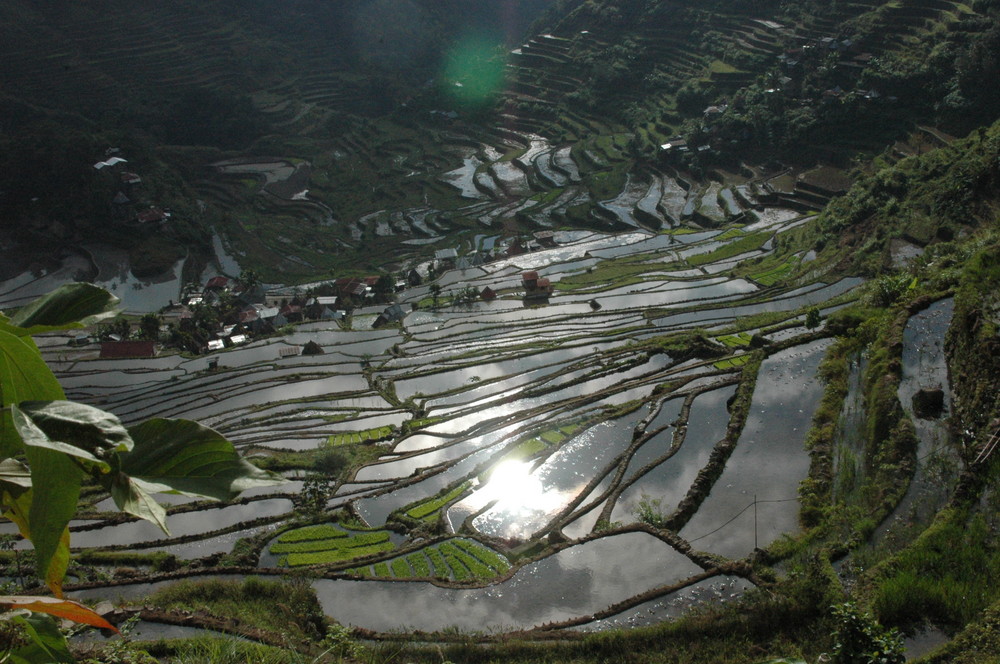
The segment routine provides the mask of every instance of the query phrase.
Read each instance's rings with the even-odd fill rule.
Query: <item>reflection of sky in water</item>
[[[735,391],[735,385],[702,394],[695,399],[688,418],[688,428],[682,445],[675,454],[635,482],[620,495],[613,510],[611,520],[627,523],[635,520],[635,512],[644,494],[661,502],[660,507],[663,514],[669,514],[687,493],[698,473],[708,461],[715,444],[724,435],[730,417],[725,404]],[[662,435],[668,438],[661,442],[655,439],[646,444],[659,443],[652,449],[667,451],[671,441],[672,429]]]
[[[679,617],[696,608],[707,603],[717,604],[736,600],[748,589],[753,587],[752,583],[739,577],[721,576],[703,580],[665,596],[646,602],[612,617],[583,625],[578,630],[590,632],[612,629],[637,627],[654,624],[665,620]]]
[[[532,626],[592,613],[652,588],[675,583],[699,573],[701,569],[663,542],[645,533],[630,533],[600,539],[570,548],[520,569],[508,583],[480,589],[462,590],[436,587],[428,584],[367,581],[318,580],[315,586],[324,611],[342,623],[382,631],[406,628],[436,630],[454,626],[464,630],[494,630]]]
[[[496,505],[473,521],[474,528],[485,534],[507,538],[526,538],[542,527],[575,497],[601,469],[630,445],[633,427],[646,411],[642,409],[636,413],[620,420],[596,425],[566,444],[529,475],[527,464],[501,466],[500,485],[492,486],[492,480],[476,494],[486,492],[486,500],[474,495],[471,500],[481,501],[484,506],[491,500],[497,500]]]
[[[241,522],[258,518],[276,516],[290,512],[293,506],[290,500],[282,498],[256,501],[244,504],[167,516],[167,523],[171,537],[179,537],[203,533],[231,526]],[[71,533],[71,543],[72,547],[99,547],[111,544],[131,544],[161,540],[168,537],[155,525],[147,521],[141,520],[93,530]]]
[[[916,515],[929,519],[947,500],[954,477],[930,470],[944,465],[958,468],[961,464],[953,448],[948,445],[950,434],[946,420],[950,406],[951,393],[944,347],[945,339],[954,311],[954,299],[945,299],[937,302],[911,317],[904,330],[902,357],[902,376],[898,390],[898,396],[904,409],[911,417],[918,439],[916,470],[904,497],[875,533],[876,542],[889,534],[896,524],[909,522]],[[921,389],[941,389],[944,397],[944,411],[940,418],[921,418],[914,414],[912,397]],[[942,459],[948,459],[950,463],[942,464]]]
[[[754,547],[754,508],[747,509],[732,523],[722,526],[754,501],[755,494],[759,501],[788,501],[759,503],[757,509],[757,533],[759,546],[766,546],[784,533],[798,530],[797,485],[808,473],[809,457],[802,444],[824,387],[815,375],[830,340],[821,340],[779,352],[764,361],[761,367],[745,427],[723,473],[715,483],[711,493],[681,533],[695,548],[736,558],[748,555]]]

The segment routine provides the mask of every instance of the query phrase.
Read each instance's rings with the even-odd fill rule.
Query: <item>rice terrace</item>
[[[93,7],[0,9],[0,53],[24,66],[4,72],[2,142],[19,177],[33,167],[29,127],[59,169],[79,156],[80,177],[58,184],[67,206],[11,175],[0,183],[0,211],[22,221],[0,237],[0,347],[3,363],[0,483],[0,605],[21,617],[0,629],[0,661],[51,661],[32,650],[47,639],[86,661],[463,662],[987,662],[1000,655],[997,438],[1000,434],[998,330],[1000,139],[985,53],[999,38],[997,3],[924,0],[784,3],[779,11],[736,0],[704,3],[607,0],[507,3],[525,16],[495,43],[481,40],[497,9],[476,9],[468,39],[459,39],[460,13],[409,0],[390,12],[380,0],[320,9],[303,0],[271,25],[268,7],[179,2],[121,10],[120,23],[148,30],[138,41]],[[58,491],[35,447],[71,456],[79,493],[63,507],[69,547],[41,510]],[[38,620],[42,583],[125,635]],[[101,432],[96,449],[59,435],[58,409],[87,413]],[[166,100],[149,108],[123,102],[113,130],[104,104],[124,90]],[[47,88],[77,93],[78,110],[47,100]],[[23,26],[44,26],[54,43],[41,47]],[[25,120],[44,107],[55,132]],[[105,53],[90,34],[121,35]]]

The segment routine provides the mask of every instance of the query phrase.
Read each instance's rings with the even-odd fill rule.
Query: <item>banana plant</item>
[[[154,419],[126,428],[115,415],[91,406],[68,401],[54,374],[44,361],[32,335],[50,331],[82,328],[115,313],[117,298],[101,288],[83,283],[66,284],[8,317],[0,313],[0,510],[34,546],[37,572],[56,597],[0,597],[0,618],[17,621],[30,638],[32,648],[19,654],[7,653],[15,661],[66,661],[67,649],[54,659],[59,648],[58,631],[46,614],[113,629],[99,616],[80,604],[62,599],[62,582],[70,560],[69,520],[74,516],[83,480],[90,478],[106,488],[120,510],[155,523],[169,535],[165,511],[151,495],[158,492],[175,493],[227,501],[249,487],[279,484],[285,480],[247,463],[224,436],[195,422],[176,419]]]

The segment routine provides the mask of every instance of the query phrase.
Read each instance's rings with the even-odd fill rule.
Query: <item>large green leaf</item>
[[[32,542],[35,549],[38,575],[45,579],[53,593],[61,597],[61,582],[69,557],[69,542],[67,527],[76,510],[83,473],[70,456],[54,450],[33,446],[24,448],[32,478],[33,494],[28,516]]]
[[[166,524],[166,511],[141,485],[141,480],[130,478],[123,473],[115,473],[111,487],[111,494],[116,504],[120,510],[139,517],[158,525],[165,534],[170,534]]]
[[[115,415],[94,407],[69,401],[29,401],[12,407],[13,421],[25,445],[55,450],[99,464],[102,473],[111,469],[108,460],[112,453],[131,450],[133,443],[128,432]]]
[[[19,311],[9,320],[11,324],[25,329],[31,334],[57,329],[78,328],[114,314],[119,299],[102,288],[86,283],[69,283],[62,286],[36,300]]]
[[[147,488],[226,500],[251,487],[275,485],[284,482],[283,478],[257,468],[241,458],[231,443],[220,434],[195,422],[186,420],[152,419],[128,430],[135,444],[131,452],[121,454],[121,470],[130,476],[145,481]]]
[[[28,645],[18,648],[11,652],[12,661],[18,663],[23,662],[31,664],[71,663],[75,661],[69,650],[67,641],[55,622],[50,616],[40,613],[34,613],[29,616],[15,616],[13,621],[24,630],[30,641]]]
[[[37,347],[29,337],[22,337],[0,330],[0,418],[0,459],[13,456],[22,450],[21,441],[13,427],[10,410],[10,405],[31,400],[59,400],[65,398],[63,391],[57,380],[43,360]]]
[[[8,458],[0,462],[0,491],[5,491],[18,492],[24,489],[31,489],[31,484],[30,469],[22,463],[14,459]]]
[[[61,530],[46,534],[41,532],[38,538],[33,535],[32,512],[35,505],[33,490],[14,487],[16,491],[7,491],[8,484],[0,494],[0,504],[4,516],[16,524],[22,537],[36,544],[37,567],[39,574],[56,595],[61,597],[62,582],[69,564],[70,556],[70,537],[67,525],[63,525]],[[51,550],[44,562],[37,554],[37,540],[40,538]],[[42,523],[47,523],[43,518]]]

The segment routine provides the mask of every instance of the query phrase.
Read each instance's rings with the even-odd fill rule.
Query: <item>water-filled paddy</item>
[[[631,533],[596,540],[570,548],[518,570],[509,582],[480,589],[465,590],[435,587],[417,583],[366,581],[318,581],[314,584],[324,610],[340,622],[379,631],[405,629],[438,630],[453,627],[460,629],[491,632],[528,627],[590,614],[651,588],[678,582],[701,572],[701,568],[660,540],[644,533]]]
[[[748,555],[757,546],[765,546],[784,534],[798,530],[798,484],[807,474],[810,459],[803,444],[814,411],[822,393],[822,385],[815,374],[829,341],[820,340],[777,353],[763,362],[745,426],[734,451],[708,497],[681,532],[697,549],[737,558]],[[758,502],[756,509],[747,506],[753,504],[755,497]],[[741,517],[726,523],[742,512]],[[754,529],[755,511],[758,525]]]
[[[262,453],[261,448],[307,452],[345,444],[342,435],[380,430],[382,458],[362,466],[327,500],[328,509],[348,507],[371,527],[382,527],[395,513],[449,494],[426,518],[435,529],[470,527],[512,544],[557,530],[570,539],[587,537],[598,525],[635,522],[640,500],[647,496],[667,515],[689,491],[727,427],[738,368],[716,370],[713,357],[679,363],[646,340],[673,330],[715,325],[762,311],[790,311],[849,290],[859,280],[808,284],[761,303],[755,283],[706,273],[732,267],[741,255],[698,270],[674,264],[678,252],[701,253],[726,245],[717,230],[683,234],[555,232],[558,247],[488,262],[476,268],[444,271],[437,280],[446,293],[468,286],[510,291],[497,301],[410,311],[399,329],[369,329],[381,307],[357,309],[351,331],[326,322],[304,323],[282,338],[265,339],[214,356],[219,368],[207,372],[208,357],[167,356],[147,361],[78,360],[78,355],[60,358],[60,346],[46,346],[46,356],[57,359],[70,392],[111,409],[130,422],[154,415],[195,417],[218,429],[242,449]],[[328,580],[315,582],[328,613],[341,621],[380,630],[446,628],[498,630],[586,616],[648,590],[691,581],[692,585],[585,629],[641,624],[673,615],[701,601],[720,601],[747,586],[735,579],[693,582],[702,569],[661,541],[641,532],[595,539],[526,564],[506,582],[477,589],[442,588],[423,582]],[[719,481],[682,534],[696,538],[695,548],[738,557],[748,552],[742,541],[700,536],[728,518],[747,492],[763,481],[792,493],[803,474],[801,442],[812,410],[804,401],[816,386],[808,370],[823,352],[821,343],[784,351],[765,361],[746,431]],[[283,523],[305,474],[288,486],[256,490],[257,501],[172,515],[168,521],[174,537],[191,536],[193,541],[174,545],[154,527],[139,523],[74,532],[74,547],[131,544],[144,551],[173,550],[182,560],[229,553],[237,540],[275,528],[247,523],[262,516]],[[527,184],[525,170],[565,182],[579,177],[568,152],[539,143],[522,161],[481,169],[486,151],[469,150],[453,184],[480,198],[484,188],[512,190]],[[738,204],[727,189],[686,193],[675,180],[650,175],[607,203],[646,223],[691,202],[730,215]],[[601,277],[584,289],[558,291],[547,305],[526,307],[520,299],[521,272],[534,268],[557,281],[599,267],[609,257],[649,269],[627,283]],[[797,503],[790,502],[760,532],[762,544],[796,528]],[[470,205],[469,218],[492,215],[490,224],[523,207],[526,215],[539,213],[522,203]],[[754,223],[761,228],[784,228],[795,215],[763,212]],[[279,350],[316,341],[326,354],[281,358]],[[427,283],[399,294],[407,309],[431,297]],[[497,242],[498,229],[463,240],[462,253]],[[774,448],[759,444],[764,421],[780,429]],[[389,211],[386,231],[404,227]],[[429,210],[409,214],[430,224]],[[659,431],[639,446],[639,437]]]

